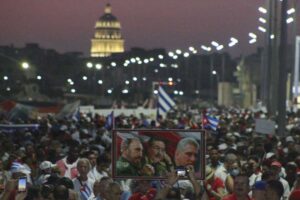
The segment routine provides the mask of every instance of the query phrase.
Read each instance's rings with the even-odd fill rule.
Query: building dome
[[[105,14],[99,18],[99,21],[118,21],[116,17],[115,16],[111,14],[111,9],[112,11],[110,4],[107,4],[104,11]]]
[[[102,15],[96,23],[95,28],[95,34],[91,41],[92,45],[91,46],[91,57],[102,57],[109,56],[113,53],[119,53],[124,52],[124,40],[122,39],[121,32],[121,27],[120,23],[114,15],[112,15],[111,8],[110,4],[107,4],[104,10],[104,15]]]

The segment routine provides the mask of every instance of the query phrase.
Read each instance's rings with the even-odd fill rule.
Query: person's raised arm
[[[167,179],[165,184],[162,188],[156,195],[155,199],[153,200],[162,200],[166,199],[167,196],[170,190],[177,181],[178,180],[178,176],[176,172],[176,171],[173,170],[173,171],[167,174]]]
[[[205,194],[203,193],[205,193],[204,189],[201,189],[200,183],[197,182],[195,175],[194,167],[191,165],[187,166],[186,168],[188,175],[188,177],[193,186],[195,195],[195,199],[197,200],[206,199],[207,195]]]
[[[17,186],[17,180],[15,179],[12,179],[8,180],[5,186],[3,194],[0,200],[7,200],[9,199],[11,194],[16,190]]]

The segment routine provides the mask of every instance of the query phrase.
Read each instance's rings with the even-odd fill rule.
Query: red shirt
[[[211,187],[214,192],[218,192],[218,189],[221,188],[225,188],[224,183],[219,177],[216,177],[213,182],[212,184],[211,182]],[[209,192],[207,192],[207,194],[210,200],[215,200],[215,197]]]
[[[230,194],[232,195],[229,195],[223,198],[222,200],[237,200],[237,198],[235,194]],[[253,199],[248,196],[247,197],[245,200],[255,200]]]

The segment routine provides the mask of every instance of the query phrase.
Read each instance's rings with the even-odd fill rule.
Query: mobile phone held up
[[[183,177],[187,176],[187,171],[185,167],[176,167],[176,172],[178,177]]]
[[[26,191],[27,183],[27,178],[25,177],[20,177],[18,180],[18,190],[19,192],[23,192]]]

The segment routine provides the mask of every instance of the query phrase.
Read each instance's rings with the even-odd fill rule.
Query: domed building
[[[111,12],[111,8],[110,4],[107,4],[104,11],[105,11],[104,15],[100,17],[95,26],[95,34],[91,41],[91,51],[90,53],[91,57],[105,57],[109,56],[113,53],[120,53],[124,52],[124,41],[121,35],[121,27],[120,23],[117,19]]]

